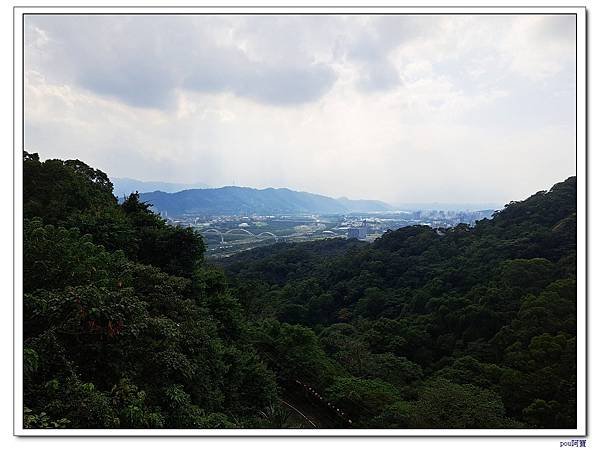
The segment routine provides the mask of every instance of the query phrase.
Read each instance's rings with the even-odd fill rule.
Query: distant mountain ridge
[[[219,188],[199,189],[191,189],[170,193],[159,191],[140,193],[140,200],[152,204],[154,209],[161,212],[166,211],[170,217],[185,214],[213,215],[282,214],[312,213],[319,214],[336,214],[354,212],[390,211],[392,207],[381,201],[365,200],[352,200],[345,198],[336,199],[322,195],[296,191],[285,188],[273,188],[259,189],[244,187],[227,186]]]
[[[162,191],[168,193],[177,192],[190,189],[205,188],[209,188],[210,186],[203,183],[184,184],[180,183],[174,183],[158,181],[145,181],[129,178],[111,178],[113,185],[113,194],[119,198],[126,196],[134,192],[143,192]]]
[[[392,206],[384,202],[376,200],[361,200],[363,199],[355,200],[349,199],[345,197],[342,197],[335,199],[340,203],[347,208],[352,212],[363,212],[384,211],[388,211],[394,209]]]

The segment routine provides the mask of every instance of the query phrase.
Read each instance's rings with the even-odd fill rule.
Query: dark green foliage
[[[194,230],[168,226],[162,219],[151,211],[148,204],[140,202],[138,193],[132,193],[120,206],[112,193],[112,185],[104,172],[96,170],[77,160],[48,160],[40,163],[37,154],[24,153],[24,219],[41,218],[45,224],[63,227],[67,229],[76,228],[83,235],[89,234],[92,242],[102,245],[110,252],[121,250],[132,261],[153,265],[172,275],[190,277],[202,259],[205,247],[200,237]]]
[[[479,221],[475,227],[460,225],[446,231],[443,237],[427,226],[414,226],[388,232],[371,245],[348,241],[324,241],[307,244],[283,244],[242,253],[223,262],[232,280],[233,289],[256,311],[258,304],[264,316],[314,329],[327,356],[335,365],[337,373],[326,388],[328,395],[353,412],[355,425],[383,427],[453,427],[464,428],[525,427],[574,428],[576,421],[576,265],[576,179],[572,177],[521,202],[513,202],[489,220]]]
[[[287,401],[314,410],[313,418],[324,425],[379,428],[574,428],[576,423],[576,181],[574,177],[524,201],[514,203],[472,228],[460,224],[441,235],[423,225],[388,232],[373,243],[336,239],[299,244],[275,244],[230,257],[221,269],[203,263],[204,243],[192,229],[168,226],[135,192],[118,205],[107,176],[79,161],[40,160],[35,153],[24,155],[24,426],[35,428],[210,428],[299,426]],[[319,403],[307,394],[307,386],[319,392]]]
[[[68,220],[83,211],[96,212],[112,201],[117,202],[112,195],[112,185],[107,176],[102,172],[91,168],[80,161],[76,160],[63,161],[59,160],[48,160],[41,163],[37,154],[24,153],[23,169],[24,175],[23,189],[24,203],[24,217],[43,217],[46,223],[56,224]]]
[[[365,380],[353,377],[336,377],[326,391],[327,398],[338,405],[352,417],[355,418],[354,423],[358,426],[370,427],[372,418],[381,415],[388,406],[401,400],[401,396],[397,389],[388,383],[380,380]]]
[[[497,428],[520,427],[519,423],[506,418],[502,401],[499,395],[490,390],[478,388],[468,384],[461,385],[452,383],[441,378],[428,381],[422,388],[419,398],[412,406],[413,414],[410,420],[415,428]]]
[[[320,345],[317,337],[311,329],[298,325],[291,325],[273,320],[266,320],[256,324],[252,330],[252,341],[270,367],[275,370],[284,382],[292,382],[296,380],[301,380],[316,386],[326,386],[336,373],[336,369],[332,363],[326,356]]]
[[[24,414],[25,426],[39,428],[162,428],[238,427],[261,420],[261,410],[276,401],[277,389],[273,375],[259,358],[248,337],[248,327],[238,303],[231,295],[222,275],[201,266],[202,240],[190,230],[169,227],[133,194],[120,207],[110,193],[110,183],[103,175],[79,162],[46,161],[42,163],[33,155],[26,155],[26,217],[24,223]],[[106,227],[90,226],[89,234],[83,235],[80,228],[64,228],[70,225],[86,226],[100,212],[109,219]],[[119,249],[122,230],[136,242]],[[55,187],[45,186],[51,176],[55,178]],[[43,209],[46,204],[53,204],[55,209]],[[52,200],[54,195],[61,196],[60,202]]]
[[[204,304],[219,304],[200,298],[187,298],[191,284],[190,280],[169,276],[152,267],[130,262],[121,254],[110,254],[72,231],[42,225],[40,221],[27,223],[25,245],[41,262],[52,256],[52,268],[67,270],[48,279],[56,281],[46,289],[38,285],[26,289],[24,300],[25,373],[29,380],[26,387],[26,405],[33,411],[40,409],[54,418],[67,418],[74,427],[145,427],[166,426],[177,427],[198,426],[211,411],[252,416],[272,400],[275,390],[272,376],[257,358],[253,349],[240,338],[229,345],[218,336],[221,323]],[[164,391],[174,384],[189,397],[189,408],[173,410],[164,400]],[[32,261],[25,259],[25,273],[33,272]],[[57,250],[78,248],[82,248],[83,254]],[[48,390],[47,379],[56,379],[55,388]]]
[[[168,273],[179,276],[191,277],[194,271],[201,261],[205,248],[199,234],[190,228],[170,227],[158,216],[151,212],[148,204],[139,201],[139,193],[132,193],[120,206],[135,231],[137,248],[133,258],[143,263],[156,266]]]

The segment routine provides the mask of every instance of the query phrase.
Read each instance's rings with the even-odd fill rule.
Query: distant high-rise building
[[[367,232],[368,228],[366,220],[363,220],[362,226],[360,227],[354,228],[350,228],[348,229],[348,233],[347,235],[348,239],[352,239],[365,240],[367,236]]]

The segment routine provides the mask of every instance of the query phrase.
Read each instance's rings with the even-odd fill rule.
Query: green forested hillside
[[[285,188],[276,188],[256,189],[247,187],[228,186],[220,188],[190,189],[172,193],[158,191],[141,193],[141,200],[153,204],[158,211],[165,211],[174,216],[187,214],[204,215],[297,214],[335,214],[360,211],[364,212],[389,210],[391,207],[383,202],[371,200],[350,200],[345,198],[337,199],[321,195],[304,192],[295,191]]]
[[[173,428],[271,426],[270,419],[260,412],[276,403],[277,389],[274,376],[264,365],[250,343],[248,327],[237,302],[229,294],[221,275],[202,266],[203,243],[192,230],[169,227],[133,195],[121,206],[111,194],[112,187],[106,176],[78,161],[39,161],[36,155],[26,154],[24,162],[24,384],[25,425],[29,427],[124,428],[151,427]]]
[[[574,177],[524,201],[510,204],[492,219],[439,232],[428,227],[409,227],[389,232],[372,244],[341,240],[328,240],[303,244],[280,244],[247,252],[231,259],[223,270],[203,263],[203,241],[193,230],[168,226],[133,194],[119,206],[107,176],[79,161],[39,160],[36,154],[24,154],[24,418],[26,427],[125,428],[271,427],[492,428],[514,427],[575,427],[576,318],[576,181]]]
[[[328,360],[347,373],[323,380],[318,388],[352,414],[362,426],[437,427],[575,427],[576,418],[576,179],[570,178],[521,202],[512,202],[490,220],[480,221],[474,229],[463,225],[444,231],[419,225],[389,232],[370,245],[344,240],[286,245],[246,252],[227,260],[226,268],[237,296],[253,321],[269,323],[274,319],[313,331]]]

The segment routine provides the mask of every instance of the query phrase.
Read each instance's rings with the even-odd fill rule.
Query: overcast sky
[[[378,199],[390,202],[507,202],[549,187],[575,173],[575,16],[453,16],[25,16],[25,144],[27,151],[39,153],[42,158],[78,158],[112,176],[186,183],[200,182],[215,186],[284,187],[335,196]]]

